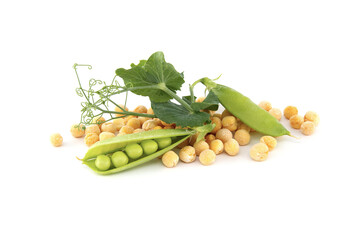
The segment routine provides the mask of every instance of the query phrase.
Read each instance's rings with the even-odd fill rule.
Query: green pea
[[[111,157],[112,162],[115,168],[117,168],[123,166],[127,164],[129,160],[127,155],[123,152],[122,151],[118,151],[114,153],[113,153]]]
[[[167,148],[166,147],[170,145],[171,145],[172,141],[170,137],[166,137],[168,138],[162,138],[156,139],[154,140],[158,143],[159,149]]]
[[[136,159],[140,158],[143,154],[143,149],[140,145],[136,143],[131,143],[133,144],[130,144],[125,147],[125,151],[128,156],[132,159]]]
[[[143,149],[145,154],[148,155],[149,155],[156,152],[158,149],[158,145],[156,141],[152,140],[146,140],[141,142],[141,145]]]
[[[104,171],[108,170],[109,169],[111,165],[111,161],[109,157],[105,155],[101,155],[97,156],[97,157],[95,161],[95,165],[99,170]]]

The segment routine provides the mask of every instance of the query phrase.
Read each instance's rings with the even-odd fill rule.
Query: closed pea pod
[[[95,172],[103,175],[107,175],[119,172],[135,167],[144,163],[152,160],[159,156],[160,156],[172,149],[195,133],[195,130],[175,129],[163,129],[159,130],[155,130],[119,136],[96,143],[91,147],[89,149],[82,161]],[[96,167],[95,163],[95,159],[100,155],[112,154],[112,153],[125,150],[128,145],[133,144],[138,144],[142,145],[141,143],[147,140],[153,140],[156,142],[157,139],[170,139],[170,145],[153,153],[149,155],[144,154],[138,159],[131,161],[126,164],[119,167],[111,168],[107,170],[101,170]]]
[[[256,131],[267,135],[274,136],[290,135],[290,132],[274,117],[265,110],[260,107],[245,96],[233,89],[223,85],[217,84],[212,80],[208,78],[204,78],[200,80],[209,90],[213,91],[218,98],[221,104],[230,112],[248,126]]]

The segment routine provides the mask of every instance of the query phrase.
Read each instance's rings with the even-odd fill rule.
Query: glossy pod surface
[[[195,133],[196,132],[192,130],[176,129],[161,129],[131,134],[123,135],[102,141],[95,144],[89,149],[85,156],[82,160],[84,164],[85,164],[98,174],[107,175],[123,171],[130,168],[140,165],[153,159],[163,154],[172,149]],[[120,150],[124,150],[127,145],[133,143],[139,143],[145,140],[152,139],[167,138],[170,137],[174,139],[171,144],[165,148],[158,151],[152,154],[143,156],[142,158],[133,161],[123,166],[116,168],[111,169],[104,171],[99,170],[95,165],[95,158],[99,155],[110,154]]]
[[[218,98],[221,104],[230,112],[236,117],[240,119],[245,124],[258,132],[275,137],[285,135],[290,135],[290,132],[274,117],[265,110],[261,108],[247,97],[243,95],[235,90],[229,87],[215,83],[209,79],[203,79],[202,83],[212,90]]]

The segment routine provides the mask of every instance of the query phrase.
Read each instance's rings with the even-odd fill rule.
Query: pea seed
[[[224,149],[227,154],[231,156],[234,156],[238,154],[239,150],[240,146],[239,148],[239,144],[235,139],[231,139],[226,142],[225,141],[224,148]]]
[[[267,159],[269,150],[268,146],[264,143],[258,143],[254,145],[253,145],[250,150],[250,156],[253,160],[258,161],[263,161]]]
[[[222,127],[230,130],[231,131],[235,131],[237,128],[237,122],[235,117],[233,116],[227,116],[222,119]]]
[[[213,164],[215,161],[216,155],[212,150],[208,149],[205,150],[200,153],[199,159],[200,163],[206,166]]]
[[[50,140],[53,146],[57,147],[61,146],[63,142],[63,138],[62,137],[59,133],[54,133],[56,134],[52,134],[50,137]]]
[[[222,119],[227,116],[234,116],[226,109],[222,112],[221,117]]]
[[[203,140],[202,140],[198,142],[193,145],[194,149],[195,147],[195,152],[197,156],[199,156],[201,152],[207,149],[209,149],[209,144]]]
[[[130,134],[134,132],[134,129],[131,127],[126,125],[122,127],[121,128],[119,132],[119,133]]]
[[[186,163],[190,163],[194,161],[195,161],[196,157],[195,150],[195,148],[191,146],[186,146],[180,150],[179,153],[180,160]]]
[[[86,134],[86,135],[84,139],[85,144],[89,147],[95,143],[99,141],[99,135],[95,133],[90,133]],[[97,125],[92,125],[95,126],[97,127]]]
[[[105,122],[107,123],[103,123],[101,126],[101,132],[110,132],[115,133],[117,130],[115,125],[111,122]]]
[[[239,143],[240,146],[244,146],[248,144],[249,144],[251,138],[250,134],[247,130],[243,129],[240,129],[236,131],[234,135],[235,140]]]
[[[124,111],[121,109],[125,109],[123,110],[128,111],[128,108],[121,104],[117,104],[121,107],[120,109],[117,105],[114,110],[115,112],[119,112],[115,114],[117,115],[115,116],[120,117],[124,115],[119,113]]]
[[[211,133],[216,134],[216,132],[220,130],[222,127],[222,120],[218,117],[214,117],[216,116],[212,117],[211,118],[212,124],[215,124],[215,126],[213,130],[212,129]]]
[[[170,145],[171,145],[172,141],[170,137],[168,138],[162,138],[156,139],[154,140],[158,143],[159,149],[167,148],[166,147]]]
[[[259,103],[259,107],[260,107],[265,110],[268,111],[272,109],[272,106],[270,102],[266,101],[262,101]]]
[[[287,106],[284,110],[284,116],[288,119],[289,119],[293,116],[298,114],[298,109],[294,106]]]
[[[298,115],[294,115],[288,120],[290,120],[290,124],[292,128],[296,129],[300,129],[301,126],[304,121],[304,118],[302,116]]]
[[[147,114],[154,114],[153,110],[154,109],[150,108],[147,110]]]
[[[216,138],[221,140],[224,143],[231,139],[233,137],[231,131],[225,128],[221,129],[216,133]]]
[[[269,113],[273,116],[278,120],[280,121],[282,117],[282,113],[280,109],[276,108],[273,108],[269,110]]]
[[[85,133],[85,130],[82,128],[85,128],[84,125],[80,124],[82,125],[80,125],[74,124],[76,125],[72,125],[70,131],[73,137],[78,138],[82,137]]]
[[[307,121],[302,124],[300,129],[303,134],[306,135],[311,135],[313,134],[315,130],[315,126],[314,122],[310,121]]]
[[[97,133],[95,134],[99,135],[101,131],[100,130],[99,126],[97,125],[89,125],[91,126],[87,126],[85,130],[85,135],[87,135],[89,133]]]
[[[130,144],[125,147],[125,151],[128,156],[132,159],[136,159],[140,158],[143,154],[143,149],[140,145],[136,143],[131,143],[133,144]]]
[[[115,134],[110,132],[102,132],[101,134],[100,132],[99,139],[100,141],[115,137]]]
[[[113,120],[113,124],[116,128],[117,132],[118,131],[125,125],[124,119],[122,118],[118,118]]]
[[[111,161],[109,157],[105,155],[101,155],[97,156],[97,157],[95,161],[95,165],[99,170],[104,171],[108,170],[109,169],[111,165]]]
[[[147,111],[148,111],[146,107],[142,105],[137,106],[134,110],[134,112],[141,113],[147,113]]]
[[[93,118],[92,123],[98,125],[98,126],[100,130],[102,125],[105,121],[105,118],[101,116],[100,116]]]
[[[133,128],[133,129],[137,129],[141,127],[141,121],[137,118],[133,118],[129,120],[126,125]]]
[[[314,123],[316,127],[319,123],[319,115],[316,113],[312,111],[308,111],[308,113],[307,111],[304,117],[304,121],[307,122],[305,121],[310,121]]]
[[[171,168],[176,166],[179,160],[179,156],[173,151],[169,151],[163,155],[162,158],[162,162],[166,167]]]
[[[114,153],[113,153],[111,157],[112,162],[115,168],[117,168],[123,166],[127,164],[129,160],[127,155],[123,152],[122,151],[118,151]]]
[[[262,137],[261,137],[260,141],[261,143],[265,143],[268,147],[269,151],[271,151],[275,148],[277,144],[277,140],[273,137],[269,136],[264,136]]]
[[[222,141],[218,139],[214,139],[216,140],[211,141],[210,145],[210,149],[213,150],[216,155],[217,155],[223,152],[224,150],[224,145]]]
[[[210,146],[211,141],[215,140],[216,139],[215,135],[211,134],[207,134],[209,135],[206,135],[205,140]]]
[[[157,145],[156,141],[152,140],[146,140],[142,142],[141,141],[141,145],[143,149],[145,154],[148,155],[149,155],[156,152],[158,149],[158,143]]]

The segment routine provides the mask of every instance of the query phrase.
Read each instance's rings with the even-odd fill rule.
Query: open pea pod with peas
[[[150,161],[162,155],[175,147],[197,132],[195,130],[179,129],[160,129],[158,130],[154,130],[119,136],[101,141],[96,143],[90,147],[82,160],[84,164],[85,164],[98,174],[107,175],[120,172],[132,168]]]

